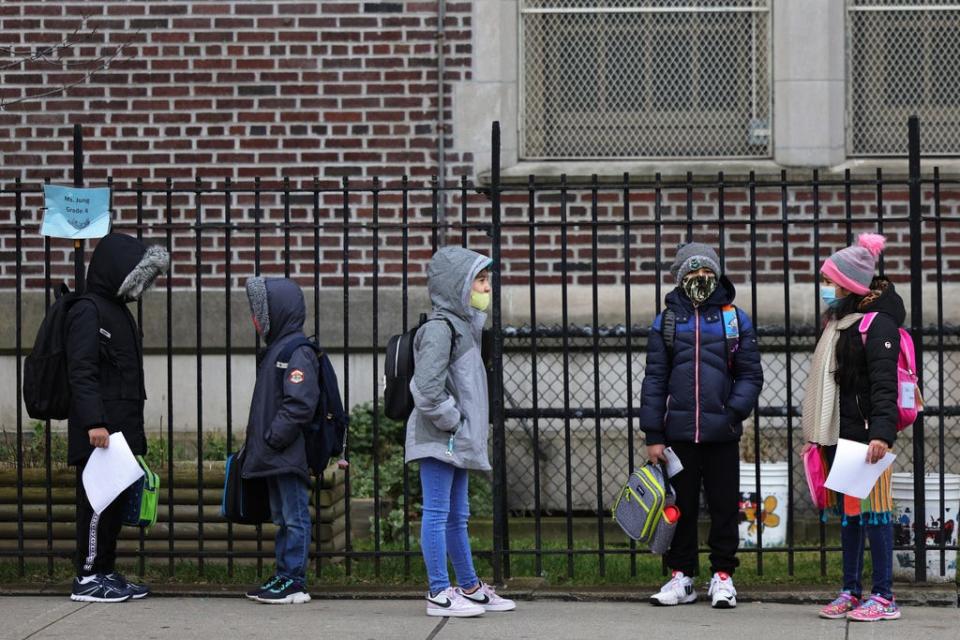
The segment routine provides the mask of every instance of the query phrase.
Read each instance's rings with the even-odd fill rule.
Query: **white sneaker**
[[[433,596],[428,593],[427,598],[427,615],[443,617],[474,617],[483,615],[485,611],[483,607],[468,600],[454,587],[450,587]]]
[[[723,572],[717,572],[713,575],[707,595],[712,596],[712,607],[719,609],[728,609],[736,607],[736,591],[731,576]]]
[[[693,580],[685,575],[680,571],[674,571],[671,580],[664,584],[659,592],[650,596],[650,600],[651,604],[659,606],[672,606],[680,604],[687,604],[695,602],[697,599]]]
[[[514,601],[504,598],[495,593],[494,589],[481,581],[478,589],[469,595],[461,589],[459,590],[462,596],[470,602],[483,607],[485,611],[492,611],[496,612],[511,611],[515,609],[516,605]]]

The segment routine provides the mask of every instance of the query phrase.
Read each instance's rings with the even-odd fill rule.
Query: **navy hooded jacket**
[[[697,309],[679,287],[666,296],[666,306],[676,314],[676,329],[672,359],[668,352],[662,333],[662,313],[656,317],[648,339],[645,375],[642,385],[640,421],[648,445],[670,442],[725,442],[738,440],[742,434],[742,421],[752,412],[763,384],[763,375],[755,331],[747,314],[738,308],[739,347],[732,359],[732,368],[728,364],[727,345],[722,316],[722,307],[733,304],[736,289],[726,277],[720,277],[717,289],[704,304]]]
[[[289,473],[298,475],[306,482],[310,481],[302,429],[312,422],[319,400],[319,364],[316,352],[305,346],[293,351],[287,369],[277,370],[276,361],[284,346],[292,340],[304,338],[305,305],[302,291],[296,283],[287,279],[251,278],[247,284],[247,291],[253,313],[266,342],[258,368],[247,428],[243,474],[245,478],[270,476]]]

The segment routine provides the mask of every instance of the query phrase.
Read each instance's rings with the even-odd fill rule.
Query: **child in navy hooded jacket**
[[[656,317],[649,337],[646,369],[642,387],[640,425],[645,433],[650,461],[664,460],[664,448],[669,445],[683,465],[683,470],[671,479],[681,516],[665,563],[674,571],[671,579],[650,601],[658,606],[691,603],[698,599],[690,576],[696,575],[698,558],[697,523],[701,485],[705,491],[711,519],[709,539],[712,579],[709,593],[716,608],[733,608],[736,604],[732,576],[738,564],[739,440],[742,434],[742,421],[751,414],[764,382],[755,331],[747,314],[733,306],[735,288],[723,274],[719,258],[709,246],[697,242],[681,246],[670,271],[678,286],[666,296],[666,311]]]
[[[309,511],[309,472],[302,429],[312,421],[320,399],[318,358],[314,350],[304,345],[293,352],[282,376],[278,375],[277,360],[286,345],[292,341],[304,339],[305,304],[302,290],[294,281],[282,278],[265,279],[257,277],[248,279],[246,287],[256,329],[266,343],[258,368],[246,436],[243,478],[264,477],[268,484],[272,521],[278,526],[275,540],[276,574],[262,586],[247,593],[247,598],[272,604],[301,604],[311,600],[305,586],[311,534],[311,517]]]

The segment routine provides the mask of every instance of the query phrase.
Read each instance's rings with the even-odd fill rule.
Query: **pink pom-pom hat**
[[[849,291],[859,295],[865,295],[869,292],[876,268],[877,259],[887,243],[885,237],[881,235],[864,233],[859,236],[857,244],[838,251],[825,261],[820,272]]]

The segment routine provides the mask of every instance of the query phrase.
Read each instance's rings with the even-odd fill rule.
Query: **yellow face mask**
[[[480,311],[486,311],[490,304],[491,297],[491,293],[482,293],[475,291],[471,291],[470,302],[470,306]]]

